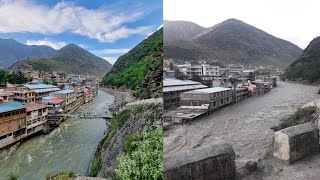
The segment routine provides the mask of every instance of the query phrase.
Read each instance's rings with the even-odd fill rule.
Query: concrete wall
[[[288,162],[288,163],[292,163],[304,157],[314,154],[318,152],[319,142],[319,130],[316,125],[310,122],[311,123],[306,123],[298,125],[283,129],[274,133],[274,151],[273,155],[279,158]]]
[[[235,158],[235,154],[231,145],[227,144],[221,144],[217,145],[212,145],[194,149],[187,151],[175,154],[165,157],[164,162],[165,175],[163,179],[168,180],[204,180],[208,179],[213,180],[227,179],[230,180],[235,179],[236,169],[234,160]]]

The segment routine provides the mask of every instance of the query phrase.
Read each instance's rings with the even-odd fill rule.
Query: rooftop
[[[1,103],[0,106],[0,113],[11,111],[21,109],[26,108],[26,106],[18,102],[8,102],[6,103]]]
[[[40,89],[32,90],[37,93],[46,92],[50,92],[62,90],[60,88],[56,87],[54,88],[50,88]]]
[[[217,87],[213,87],[211,88],[200,89],[184,92],[185,93],[195,93],[199,94],[206,93],[211,93],[220,92],[224,91],[231,90],[231,88]]]
[[[163,92],[177,91],[181,90],[179,91],[184,90],[191,90],[203,88],[207,88],[207,86],[200,84],[196,85],[187,85],[175,86],[163,87]]]
[[[73,93],[74,91],[75,90],[65,89],[67,90],[62,90],[54,92],[55,93],[60,94],[64,94]]]
[[[44,102],[49,102],[54,104],[58,104],[63,102],[66,101],[62,98],[59,98],[51,96],[45,96],[47,97],[43,97],[42,100]]]
[[[53,88],[57,88],[57,86],[44,84],[26,84],[28,85],[23,85],[26,87],[33,90],[38,89],[42,89]]]
[[[188,80],[181,80],[173,78],[164,78],[163,83],[163,87],[174,86],[192,85],[201,85],[201,83],[199,82]]]
[[[27,111],[32,111],[45,108],[48,106],[44,104],[34,103],[28,103],[26,107],[27,109]]]

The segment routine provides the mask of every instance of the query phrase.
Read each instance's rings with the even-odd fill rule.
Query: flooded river
[[[199,119],[192,122],[192,124],[177,125],[165,132],[164,149],[165,155],[167,155],[189,149],[217,143],[228,143],[232,145],[237,155],[236,162],[237,166],[243,166],[249,160],[257,160],[266,156],[272,147],[273,131],[269,128],[279,124],[281,118],[293,113],[299,107],[305,103],[320,98],[320,95],[317,94],[318,87],[306,85],[282,82],[278,82],[279,85],[266,94],[259,96],[249,98],[239,103],[228,106],[216,111],[212,114]]]
[[[22,143],[12,155],[4,160],[0,160],[0,179],[7,179],[8,174],[13,173],[19,176],[23,180],[40,180],[44,179],[46,175],[68,170],[72,170],[77,174],[85,174],[95,149],[107,129],[106,121],[102,119],[75,119],[71,118],[63,122],[60,127],[51,132],[50,134],[38,136],[30,139]],[[105,112],[114,101],[114,97],[108,93],[100,91],[93,101],[79,108],[80,111],[98,112],[101,113]]]

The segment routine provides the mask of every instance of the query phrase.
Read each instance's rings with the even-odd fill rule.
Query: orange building
[[[2,148],[17,141],[18,141],[26,136],[26,119],[27,115],[26,110],[26,106],[18,102],[8,102],[4,103],[0,103],[0,148]]]

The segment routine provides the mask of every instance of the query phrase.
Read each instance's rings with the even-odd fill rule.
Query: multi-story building
[[[49,96],[50,93],[53,92],[61,90],[61,89],[56,86],[52,85],[42,84],[26,84],[28,85],[23,85],[30,91],[31,91],[35,92],[36,96],[36,102],[40,102],[42,98],[42,97]]]
[[[64,111],[66,112],[70,112],[68,111],[74,110],[75,106],[75,102],[77,98],[76,92],[74,90],[70,90],[69,89],[65,90],[57,91],[49,94],[51,95],[49,96],[52,96],[64,99],[65,101],[65,106]]]
[[[24,88],[16,91],[12,91],[13,95],[13,100],[17,102],[19,102],[23,104],[31,103],[35,103],[36,101],[36,93],[32,91],[27,89],[28,88]]]
[[[232,92],[231,88],[217,87],[212,87],[214,88],[210,88],[200,89],[184,92],[180,94],[180,107],[182,108],[195,109],[205,109],[209,112],[211,112],[216,109],[231,103],[233,101],[232,96]]]
[[[7,102],[3,103],[0,103],[0,148],[2,148],[13,143],[18,141],[26,137],[26,117],[27,115],[26,110],[26,106],[18,102]]]
[[[84,102],[87,103],[91,101],[93,97],[91,91],[87,88],[84,87]]]
[[[13,94],[2,91],[0,93],[0,103],[10,102],[9,101],[9,97],[13,95]]]
[[[30,103],[26,105],[26,109],[27,115],[26,119],[27,129],[27,135],[30,135],[38,132],[41,131],[45,132],[46,130],[46,125],[48,117],[48,108],[46,104],[32,103],[30,105]]]
[[[208,87],[204,85],[199,82],[197,82],[189,80],[180,80],[172,78],[164,78],[163,83],[163,88],[164,104],[164,108],[167,109],[173,107],[178,107],[180,104],[180,93],[187,91],[204,88],[206,88]]]
[[[248,88],[244,87],[237,87],[235,90],[235,94],[234,99],[235,97],[234,101],[237,102],[241,101],[245,99],[249,96],[249,93]]]
[[[257,95],[261,95],[265,93],[265,83],[261,80],[258,80],[250,82],[255,85],[256,85],[257,93]]]
[[[254,96],[258,95],[257,87],[254,83],[253,85],[250,81],[247,82],[242,84],[237,87],[243,87],[248,89],[248,96]]]
[[[59,114],[64,113],[65,105],[65,99],[51,96],[47,96],[42,98],[42,103],[46,105],[47,105],[48,109],[48,124],[51,125],[55,126],[60,124],[65,118],[60,116],[56,116]]]
[[[244,69],[244,66],[243,65],[239,65],[231,64],[229,65],[228,66],[229,72],[232,73],[236,73],[240,74],[243,73]]]
[[[181,64],[176,66],[177,69],[184,75],[188,76],[197,75],[201,77],[203,81],[204,80],[211,80],[217,77],[220,77],[219,68],[219,66],[213,66],[209,64],[201,64],[195,65],[188,63],[186,64]]]

